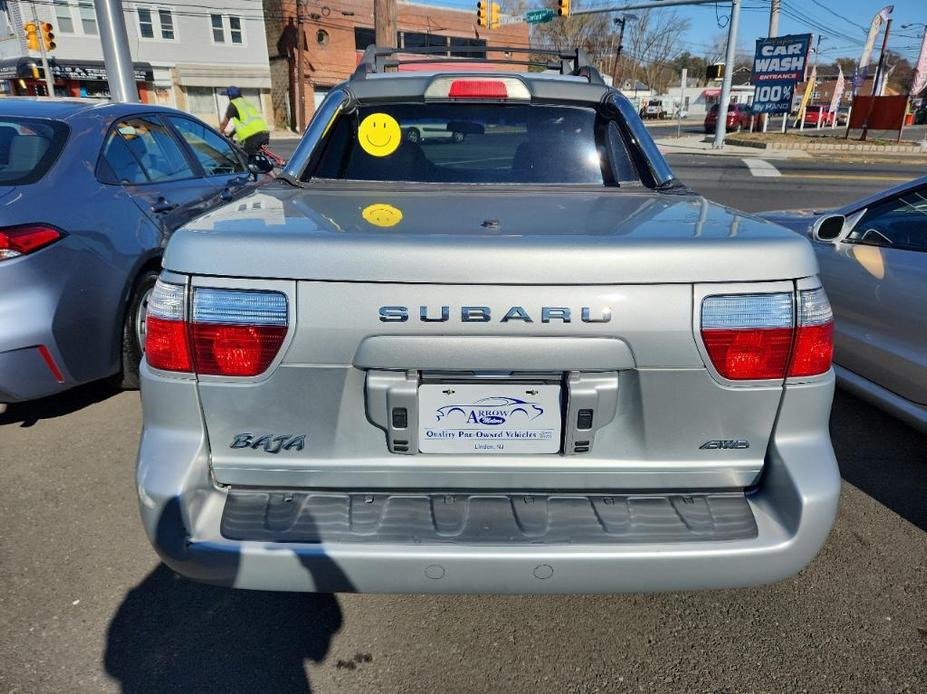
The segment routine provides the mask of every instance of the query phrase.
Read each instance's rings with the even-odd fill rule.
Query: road
[[[845,484],[837,524],[820,556],[798,576],[775,585],[750,589],[656,595],[572,596],[446,596],[300,595],[234,591],[189,583],[162,567],[143,535],[137,512],[132,472],[140,422],[139,396],[94,385],[51,399],[13,408],[0,417],[0,693],[15,692],[429,692],[433,691],[654,692],[924,692],[927,665],[927,438],[858,400],[839,392],[832,415],[832,434]],[[804,205],[827,206],[891,183],[877,176],[909,176],[909,167],[863,167],[824,162],[775,162],[788,177],[757,178],[739,157],[669,157],[681,179],[726,203],[750,209]],[[862,177],[828,180],[813,176],[849,172]]]
[[[666,149],[666,157],[677,176],[686,184],[710,199],[750,212],[767,210],[838,206],[927,173],[922,158],[899,157],[894,160],[882,157],[848,159],[844,157],[772,160],[758,174],[747,162],[747,158],[674,153],[670,144]],[[271,149],[280,156],[289,158],[296,145],[296,140],[281,140],[271,144]],[[441,144],[437,155],[453,154],[457,145]],[[498,155],[498,150],[489,148],[479,154],[488,158]],[[767,161],[759,157],[749,157],[750,162]],[[475,156],[471,147],[468,156]]]

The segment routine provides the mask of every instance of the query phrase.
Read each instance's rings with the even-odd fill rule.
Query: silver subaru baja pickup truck
[[[827,427],[833,389],[831,312],[808,241],[775,225],[705,200],[678,183],[629,103],[575,53],[554,54],[563,74],[520,73],[432,59],[432,71],[391,70],[403,59],[371,47],[353,77],[329,93],[281,177],[254,193],[196,219],[172,236],[148,310],[146,359],[142,367],[143,426],[136,481],[145,531],[166,565],[193,579],[241,588],[302,591],[550,593],[684,590],[761,584],[794,574],[813,559],[831,530],[841,485]],[[404,136],[423,124],[466,134],[464,140]]]

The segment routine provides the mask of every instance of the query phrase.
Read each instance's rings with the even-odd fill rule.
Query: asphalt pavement
[[[0,692],[477,692],[924,692],[927,681],[927,438],[850,395],[838,393],[830,426],[844,482],[838,521],[820,556],[796,577],[771,586],[736,590],[664,594],[537,596],[310,595],[236,591],[195,584],[177,577],[162,566],[141,531],[132,474],[140,422],[139,396],[94,384],[57,397],[10,408],[0,420]],[[912,174],[904,165],[868,169],[835,162],[775,162],[788,177],[757,177],[738,157],[669,157],[680,178],[714,198],[748,210],[802,206],[829,206],[892,183],[881,177]],[[856,172],[862,178],[812,178]],[[288,145],[271,147],[286,154]]]

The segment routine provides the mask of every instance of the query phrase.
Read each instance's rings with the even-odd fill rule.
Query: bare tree
[[[550,22],[532,27],[532,43],[535,47],[545,49],[565,49],[580,48],[585,51],[594,64],[602,71],[607,67],[609,54],[614,50],[611,46],[613,42],[612,21],[606,14],[595,14],[556,18]],[[574,6],[577,10],[582,4],[577,2]]]
[[[657,93],[662,93],[677,77],[672,61],[682,53],[683,37],[689,27],[689,20],[674,11],[648,9],[634,12],[638,19],[627,23],[624,42],[625,48],[622,60],[622,68],[627,70],[628,76],[638,79],[646,84]]]

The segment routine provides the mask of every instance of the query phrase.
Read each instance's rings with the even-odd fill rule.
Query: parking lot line
[[[745,163],[754,177],[778,177],[782,176],[779,170],[772,164],[762,159],[745,158],[741,160]]]

